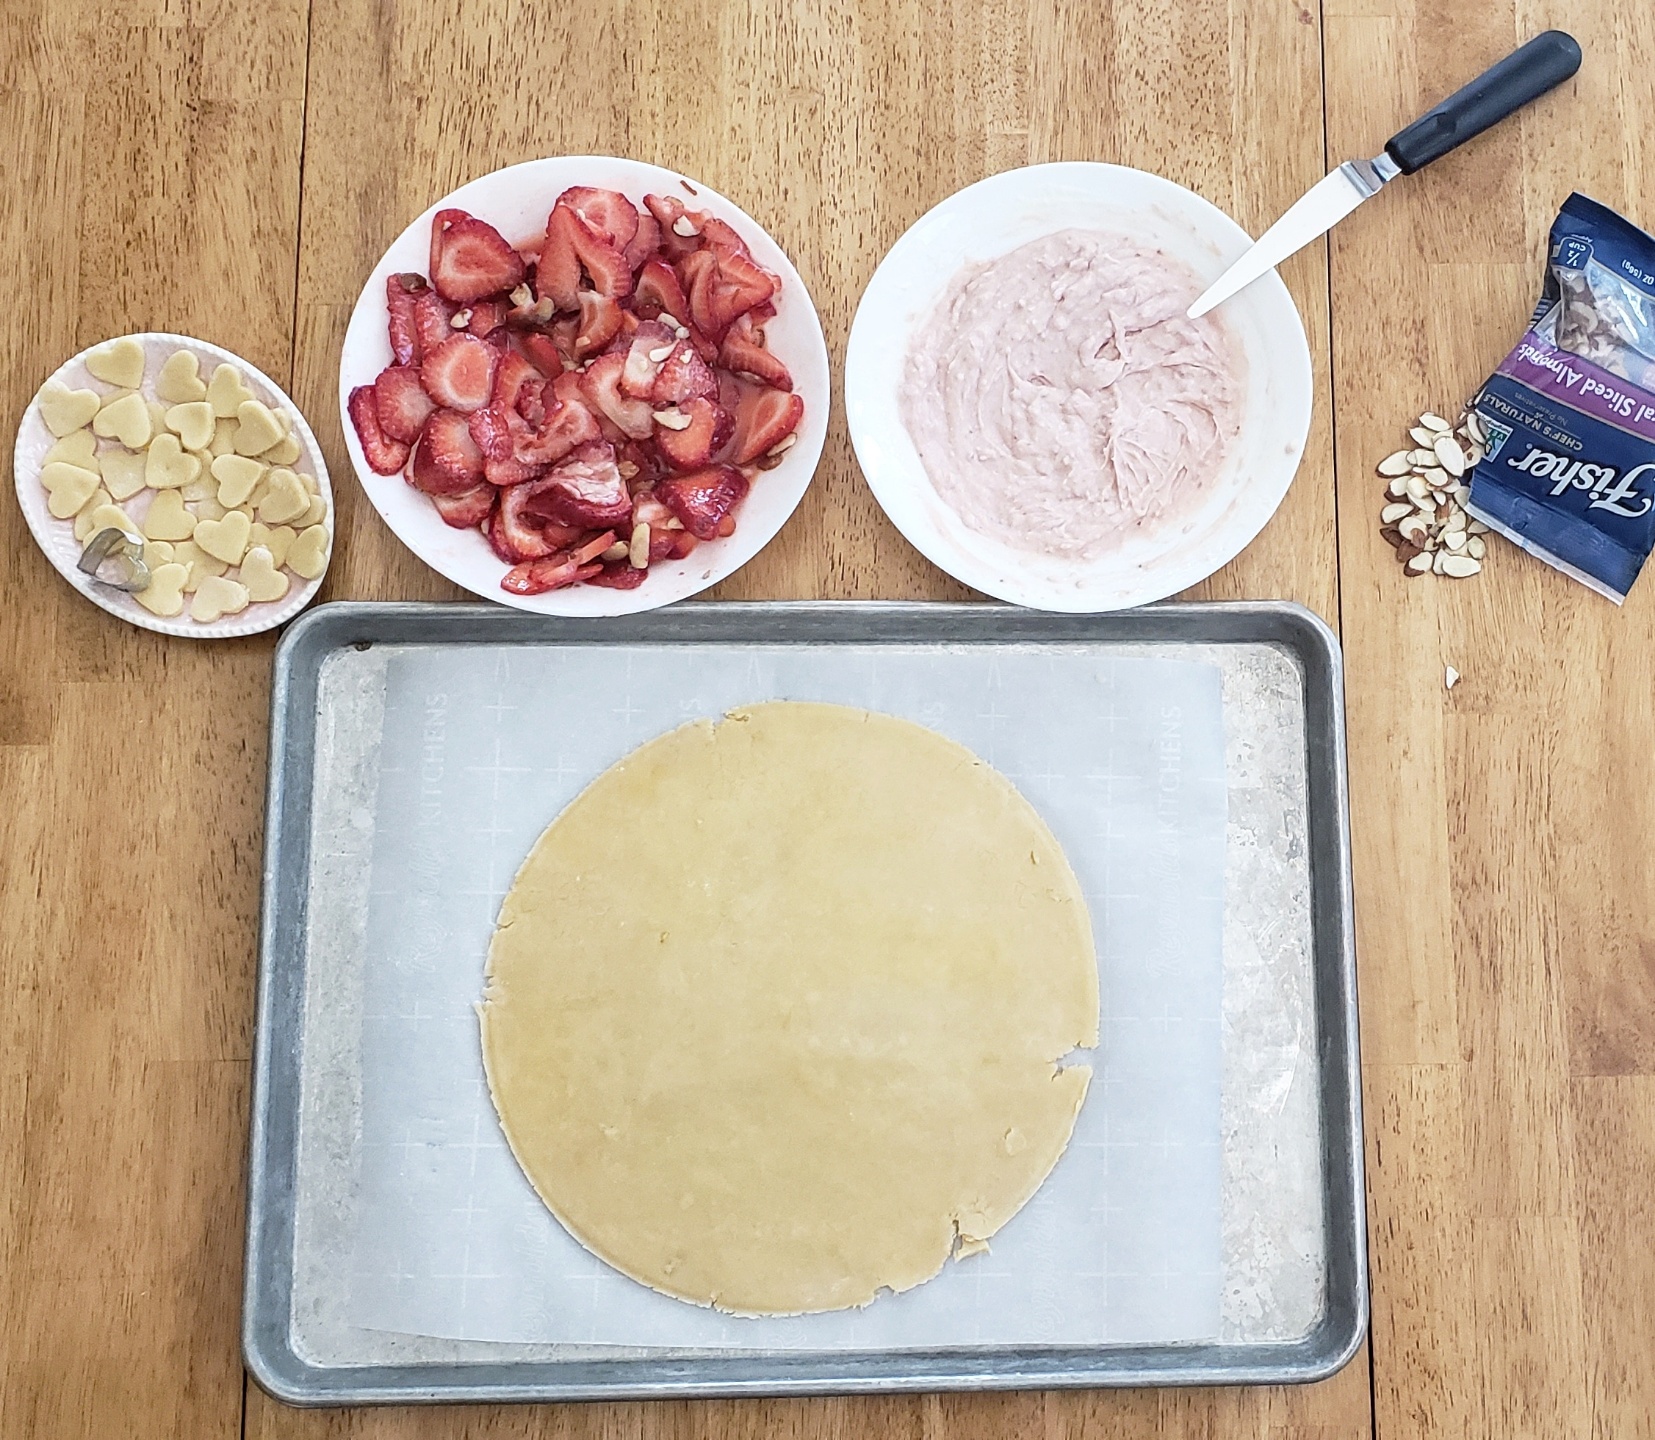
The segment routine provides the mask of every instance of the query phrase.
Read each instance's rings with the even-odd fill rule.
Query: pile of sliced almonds
[[[1467,409],[1455,424],[1427,411],[1409,431],[1412,448],[1397,451],[1380,462],[1376,470],[1387,481],[1386,500],[1380,514],[1382,533],[1411,577],[1428,573],[1461,579],[1481,572],[1486,555],[1488,527],[1470,517],[1465,508],[1471,490],[1464,477],[1484,456],[1486,438],[1476,415]]]

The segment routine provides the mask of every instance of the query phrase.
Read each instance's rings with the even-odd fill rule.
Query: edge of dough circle
[[[1098,1041],[1098,979],[1089,915],[1078,883],[1053,834],[1011,783],[964,747],[908,720],[842,706],[777,700],[686,725],[645,743],[592,782],[540,836],[507,894],[491,946],[480,1023],[489,1087],[511,1149],[542,1200],[579,1243],[625,1274],[666,1295],[740,1314],[793,1314],[857,1307],[932,1279],[952,1256],[977,1252],[1035,1193],[1067,1145],[1092,1072],[1059,1060]]]

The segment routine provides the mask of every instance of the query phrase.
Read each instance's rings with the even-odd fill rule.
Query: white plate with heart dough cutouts
[[[816,310],[796,267],[765,230],[733,202],[679,173],[640,161],[604,156],[561,156],[524,162],[475,178],[439,201],[405,228],[370,275],[352,314],[341,353],[339,402],[346,447],[367,496],[396,536],[435,571],[482,598],[542,614],[595,617],[647,611],[689,597],[727,577],[763,549],[790,517],[811,482],[825,442],[831,392],[828,350]],[[393,360],[387,333],[386,282],[394,272],[429,273],[431,219],[439,209],[460,208],[482,218],[519,246],[544,235],[548,213],[561,192],[575,185],[617,190],[639,205],[647,192],[671,196],[723,220],[737,231],[757,262],[782,278],[776,316],[765,325],[768,344],[789,368],[805,407],[795,443],[776,467],[760,473],[736,513],[737,531],[727,538],[704,542],[683,560],[655,562],[645,583],[630,591],[582,584],[529,596],[513,595],[500,587],[510,565],[495,554],[480,530],[447,526],[433,503],[397,474],[379,476],[368,465],[348,413],[349,394],[356,386],[369,385]]]
[[[73,588],[110,614],[139,627],[176,637],[209,639],[245,637],[286,623],[309,604],[322,584],[334,542],[334,504],[327,466],[315,437],[299,409],[276,382],[241,357],[218,346],[186,336],[160,332],[145,332],[100,342],[69,359],[48,378],[73,390],[90,390],[102,397],[120,394],[122,387],[96,377],[88,368],[87,357],[118,340],[135,339],[145,354],[141,393],[153,401],[159,369],[180,349],[196,356],[199,380],[207,383],[221,363],[235,367],[250,395],[273,411],[284,414],[300,453],[286,468],[313,477],[326,505],[327,546],[320,573],[310,581],[287,569],[288,591],[278,600],[248,602],[246,609],[205,622],[191,618],[192,596],[186,595],[182,613],[164,618],[144,608],[133,595],[97,581],[77,568],[84,544],[75,537],[75,520],[54,518],[48,507],[48,494],[40,478],[45,456],[57,441],[41,414],[39,392],[25,410],[18,430],[14,454],[14,478],[19,503],[33,537],[50,562]],[[159,491],[146,488],[119,506],[140,528]],[[99,457],[124,447],[112,437],[96,440]]]

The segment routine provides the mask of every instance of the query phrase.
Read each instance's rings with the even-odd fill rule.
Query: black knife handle
[[[1411,174],[1479,134],[1573,76],[1581,64],[1582,52],[1575,39],[1563,31],[1551,30],[1538,35],[1392,137],[1384,148],[1403,174]]]

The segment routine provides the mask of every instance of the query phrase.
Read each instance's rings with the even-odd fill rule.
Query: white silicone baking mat
[[[342,663],[374,666],[382,697],[376,760],[359,776],[361,855],[337,858],[369,876],[360,979],[359,1100],[349,1201],[348,1323],[368,1330],[507,1343],[770,1349],[1199,1340],[1218,1336],[1221,1280],[1220,1048],[1226,813],[1224,732],[1218,667],[1178,660],[1132,659],[1063,647],[553,647],[380,647]],[[641,742],[690,718],[769,698],[825,699],[903,715],[960,740],[1015,780],[1052,826],[1087,890],[1098,938],[1104,1007],[1094,1080],[1069,1150],[1035,1198],[995,1239],[990,1253],[951,1263],[935,1281],[854,1312],[779,1319],[736,1319],[659,1296],[604,1266],[566,1234],[533,1194],[502,1141],[483,1079],[474,1008],[496,908],[533,839],[589,779]]]

